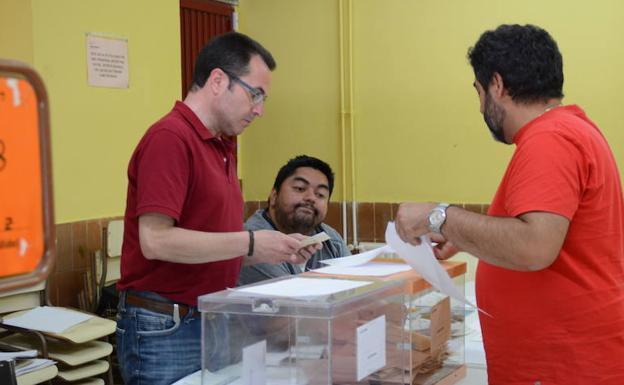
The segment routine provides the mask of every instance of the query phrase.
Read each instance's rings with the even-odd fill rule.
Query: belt
[[[135,306],[140,307],[153,311],[166,314],[173,314],[174,310],[174,304],[146,298],[138,296],[128,293],[126,299],[127,304]],[[190,311],[189,305],[178,304],[180,318],[186,316]]]

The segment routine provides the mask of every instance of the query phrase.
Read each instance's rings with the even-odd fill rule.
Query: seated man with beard
[[[324,231],[331,238],[323,243],[322,248],[310,257],[305,264],[300,265],[283,262],[279,264],[268,264],[264,263],[242,267],[238,284],[244,285],[272,278],[288,275],[292,275],[324,266],[319,262],[322,260],[350,255],[349,249],[336,230],[322,222],[326,216],[330,197],[334,187],[334,176],[330,166],[326,163],[316,158],[304,155],[300,155],[290,160],[278,171],[273,188],[268,199],[268,208],[257,210],[246,222],[244,226],[246,230],[277,230],[286,234],[295,233],[311,236]]]

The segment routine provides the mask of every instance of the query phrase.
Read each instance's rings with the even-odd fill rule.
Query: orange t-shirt
[[[527,212],[541,211],[559,214],[570,220],[568,232],[558,257],[551,266],[537,272],[519,272],[497,267],[480,261],[477,272],[477,304],[494,317],[480,315],[490,384],[624,385],[624,205],[619,173],[612,152],[600,131],[578,106],[566,106],[553,109],[530,122],[519,131],[514,139],[516,149],[490,208],[488,215],[515,217]]]

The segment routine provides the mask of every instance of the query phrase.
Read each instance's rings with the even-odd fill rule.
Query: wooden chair
[[[106,227],[102,229],[102,248],[101,253],[96,254],[95,273],[97,285],[96,294],[97,297],[95,302],[97,305],[95,310],[96,314],[106,318],[115,319],[118,296],[115,286],[121,275],[120,271],[121,253],[124,229],[124,224],[123,220],[113,220],[108,223]]]
[[[121,275],[120,271],[121,253],[124,229],[124,220],[111,220],[102,230],[102,247],[100,251],[95,254],[95,266],[96,288],[95,293],[96,296],[94,312],[100,316],[112,320],[116,320],[117,307],[119,296],[115,286]],[[109,362],[111,366],[111,378],[116,378],[120,377],[116,357],[114,349]],[[115,346],[114,334],[108,340]]]

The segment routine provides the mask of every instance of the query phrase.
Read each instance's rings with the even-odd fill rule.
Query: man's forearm
[[[203,232],[173,227],[168,228],[143,230],[140,234],[141,248],[146,258],[178,263],[195,264],[225,260],[247,254],[249,242],[248,232],[212,233]]]
[[[552,263],[557,255],[566,232],[560,242],[555,241],[559,236],[557,228],[539,232],[539,226],[546,226],[542,223],[536,223],[535,216],[531,217],[528,222],[524,217],[517,218],[509,217],[494,217],[474,213],[455,207],[450,207],[447,211],[447,220],[442,229],[443,236],[460,249],[468,252],[489,263],[497,266],[520,271],[533,271],[543,269]],[[553,214],[542,213],[542,215],[552,216]],[[554,231],[552,235],[547,231]]]

